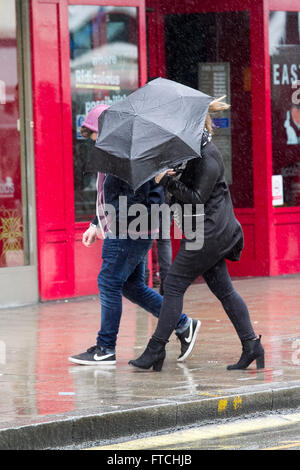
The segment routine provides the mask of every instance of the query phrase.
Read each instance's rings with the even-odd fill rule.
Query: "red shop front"
[[[216,96],[226,94],[231,106],[229,113],[215,117],[215,141],[222,151],[236,215],[244,228],[245,248],[240,262],[228,265],[233,276],[268,276],[300,272],[300,68],[300,10],[298,0],[228,0],[224,2],[217,0],[147,0],[108,1],[92,0],[31,0],[31,37],[34,137],[39,282],[40,298],[44,300],[97,294],[96,280],[100,264],[101,240],[89,249],[83,247],[81,237],[94,215],[95,193],[94,176],[84,174],[83,170],[89,144],[80,137],[79,128],[87,112],[97,103],[112,104],[122,99],[153,76],[164,76]]]

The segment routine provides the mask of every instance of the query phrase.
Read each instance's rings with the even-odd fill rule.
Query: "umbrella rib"
[[[111,112],[121,114],[127,114],[131,116],[132,116],[132,112],[123,110],[122,111],[118,110],[115,110],[111,108],[109,108],[110,114]],[[135,111],[133,107],[132,106],[132,104],[131,107],[132,107],[133,111]]]
[[[143,118],[140,115],[140,119],[142,119],[146,121],[146,122],[150,122],[153,126],[154,125],[160,129],[164,131],[167,131],[174,136],[172,138],[178,137],[178,135],[168,129],[165,128],[150,120]],[[197,152],[185,142],[184,143],[185,145],[194,152]],[[199,152],[199,156],[201,156],[200,151]],[[200,143],[199,145],[199,150],[200,148]],[[133,126],[132,127],[133,129]]]
[[[167,165],[163,166],[157,171],[158,170],[153,171],[145,177],[143,178],[139,184],[139,186],[140,186],[154,177],[158,174],[158,171],[161,172],[168,169],[173,167],[180,163],[182,163],[183,160],[181,158],[177,160],[179,161],[173,161],[171,165]],[[194,155],[195,156],[185,157],[186,162],[187,161],[188,161],[198,157]],[[175,139],[176,137],[177,136],[172,137]],[[202,157],[200,154],[199,157]]]
[[[100,144],[101,146],[101,142],[107,138],[107,137],[111,135],[112,132],[114,132],[121,127],[127,122],[128,122],[128,117],[126,121],[124,121],[120,122],[113,130],[106,134],[106,136],[101,136],[101,131],[100,134]],[[132,115],[133,114],[127,113],[125,114],[128,114],[130,118]],[[114,112],[116,112],[115,110]]]
[[[161,107],[160,105],[151,108],[147,108],[147,110],[143,112],[140,112],[135,109],[131,103],[129,103],[134,113],[141,117],[143,119],[142,115],[148,112]],[[126,114],[130,116],[132,116],[132,112],[123,110],[121,111],[110,108],[110,113],[113,112],[119,114]],[[172,103],[178,99],[177,97],[176,99],[164,104],[168,105],[171,103]],[[152,121],[148,121],[151,122],[152,124]]]
[[[142,119],[147,122],[152,124],[165,131],[167,131],[173,135],[177,136],[178,134],[175,133],[171,130],[158,124],[152,120],[145,117],[140,116],[140,119]]]
[[[178,99],[182,100],[183,97],[181,96],[179,96],[177,97],[171,101],[169,101],[163,104],[164,105],[159,105],[151,107],[152,108],[146,108],[148,109],[144,112],[148,112],[161,107],[167,105],[169,105],[174,102],[178,100]],[[144,114],[142,111],[140,114]]]
[[[137,111],[135,107],[133,105],[128,99],[127,103],[130,104],[131,107],[134,113],[141,115],[148,112],[161,107],[161,105],[158,105],[147,109],[144,113],[142,112]],[[131,115],[131,112],[129,111],[122,110],[122,111],[111,109],[113,108],[110,108],[110,112],[120,113],[129,114]],[[164,103],[164,105],[168,105],[174,102],[179,99],[181,99],[184,97],[180,96],[179,96],[174,99],[174,100]]]

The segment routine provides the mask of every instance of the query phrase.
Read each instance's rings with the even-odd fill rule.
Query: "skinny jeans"
[[[251,340],[256,337],[252,326],[248,309],[246,303],[234,288],[228,271],[225,259],[221,259],[219,262],[202,274],[203,277],[212,293],[218,298],[235,329],[241,341]],[[192,283],[201,273],[195,274],[195,270],[190,268],[189,264],[181,267],[182,271],[180,274],[177,269],[172,274],[172,266],[164,282],[164,293],[163,302],[159,316],[157,327],[153,335],[156,338],[164,341],[168,340],[175,327],[178,322],[182,310],[184,293]],[[191,269],[191,275],[188,274]]]

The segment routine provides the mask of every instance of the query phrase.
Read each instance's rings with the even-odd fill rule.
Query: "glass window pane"
[[[217,97],[227,94],[226,101],[231,104],[231,110],[218,116],[214,115],[215,133],[214,141],[221,151],[223,155],[226,171],[226,177],[229,185],[234,206],[238,208],[253,207],[253,177],[252,132],[251,84],[250,53],[250,16],[248,11],[236,12],[166,15],[165,20],[166,54],[167,77]]]
[[[138,61],[137,8],[131,7],[109,7],[74,5],[69,7],[69,21],[71,69],[72,109],[75,201],[75,221],[89,220],[95,213],[96,194],[95,190],[96,180],[96,175],[84,174],[85,163],[94,143],[91,139],[83,139],[80,134],[80,127],[87,113],[97,104],[105,104],[110,105],[123,99],[139,86]]]
[[[21,167],[21,150],[19,126],[19,83],[17,61],[16,12],[14,1],[0,0],[0,126],[0,267],[22,266],[27,263],[24,257],[23,209]]]
[[[291,12],[278,11],[270,12],[269,25],[271,73],[272,127],[273,173],[282,179],[284,196],[282,205],[289,206],[300,206],[300,12]]]

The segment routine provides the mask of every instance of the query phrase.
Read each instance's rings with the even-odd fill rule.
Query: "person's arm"
[[[95,242],[97,237],[97,232],[98,218],[96,215],[89,227],[83,234],[82,238],[82,242],[84,246],[88,247]]]
[[[154,178],[149,181],[149,199],[152,205],[153,204],[162,204],[164,201],[164,190],[160,185],[156,183]]]
[[[96,226],[97,228],[98,224],[98,218],[96,215],[95,217],[91,223],[92,226]]]
[[[211,157],[202,157],[195,167],[195,174],[193,183],[193,187],[189,187],[179,180],[167,174],[160,180],[160,184],[179,201],[189,204],[205,204],[209,198],[213,190],[221,171],[219,165],[215,159]]]

